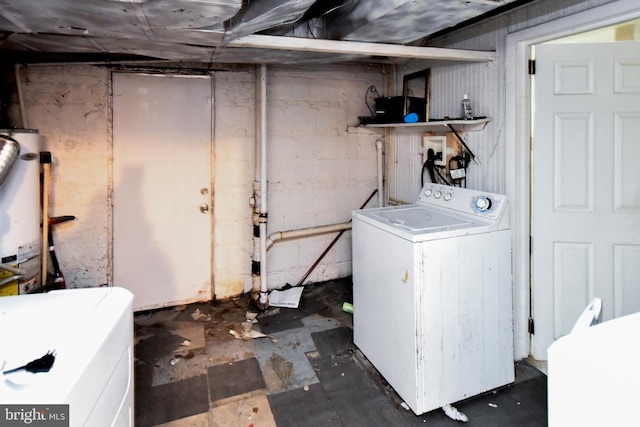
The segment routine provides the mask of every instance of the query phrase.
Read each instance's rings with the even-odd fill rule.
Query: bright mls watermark
[[[11,405],[0,405],[0,426],[25,426],[48,427],[69,427],[69,405],[62,404],[48,405],[24,405],[15,404]]]

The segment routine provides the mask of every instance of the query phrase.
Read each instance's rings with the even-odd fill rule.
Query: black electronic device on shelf
[[[426,121],[426,100],[422,98],[407,96],[396,96],[392,97],[380,97],[375,99],[375,114],[373,123],[402,123],[407,115],[411,113],[417,114],[418,118],[417,122],[422,122]]]

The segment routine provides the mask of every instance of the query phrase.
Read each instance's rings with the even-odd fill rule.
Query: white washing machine
[[[50,371],[32,374],[22,370],[11,374],[0,374],[0,405],[19,405],[27,410],[38,405],[68,405],[69,427],[111,426],[116,427],[134,426],[133,347],[133,295],[124,288],[105,288],[71,289],[39,294],[0,297],[0,371],[7,371],[37,359],[49,352],[55,352],[55,359]]]
[[[505,196],[455,187],[427,183],[415,204],[410,205],[359,210],[352,213],[354,334],[354,342],[368,359],[416,414],[421,414],[510,383],[514,381],[512,310],[511,235],[508,223],[507,201]]]

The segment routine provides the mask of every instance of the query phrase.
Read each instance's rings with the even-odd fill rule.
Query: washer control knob
[[[447,201],[451,200],[452,196],[452,194],[448,192],[444,194],[444,200]]]
[[[481,196],[476,199],[474,203],[474,207],[480,212],[485,212],[491,209],[492,204],[491,199],[485,196]]]
[[[427,189],[426,191],[425,189],[424,195],[427,197],[431,196],[432,192],[432,190],[431,189]]]
[[[437,199],[439,199],[442,195],[441,191],[437,190],[436,190],[434,194],[434,197]]]

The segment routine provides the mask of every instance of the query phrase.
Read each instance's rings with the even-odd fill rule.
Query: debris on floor
[[[176,358],[187,359],[191,359],[195,357],[195,353],[191,351],[189,351],[183,354],[181,353],[174,354]]]
[[[355,346],[353,339],[353,316],[341,309],[345,301],[353,301],[349,278],[345,280],[306,285],[297,309],[272,307],[263,312],[251,309],[251,294],[231,300],[189,304],[185,307],[160,309],[135,315],[135,423],[136,427],[238,426],[283,427],[293,426],[322,427],[329,425],[405,426],[416,425],[457,426],[462,419],[451,418],[442,410],[435,410],[417,417]],[[470,425],[521,425],[545,427],[546,423],[546,377],[528,365],[516,364],[516,384],[456,404],[458,416],[468,415]],[[489,403],[500,404],[500,411],[487,408]]]
[[[342,310],[347,313],[352,314],[354,309],[353,304],[346,302],[344,302],[342,306]]]
[[[241,324],[241,332],[232,329],[228,332],[237,339],[246,340],[261,338],[270,338],[274,343],[277,342],[277,338],[265,334],[252,329],[254,323],[250,319]]]
[[[199,309],[196,309],[191,315],[194,320],[199,321],[207,322],[211,321],[211,316],[207,314],[202,313]]]
[[[269,305],[275,307],[298,308],[304,287],[302,286],[298,286],[283,290],[275,290],[270,292],[269,299]]]
[[[269,360],[269,362],[279,378],[285,387],[289,382],[289,380],[293,372],[293,364],[286,359],[280,355],[274,352]]]
[[[244,340],[248,340],[260,338],[270,338],[273,342],[277,342],[277,338],[272,337],[262,333],[254,330],[250,330],[245,332],[240,332],[233,330],[229,330],[229,333],[237,339]]]
[[[450,418],[457,421],[468,422],[468,417],[463,413],[459,411],[454,407],[450,405],[444,405],[442,408],[445,414]]]

